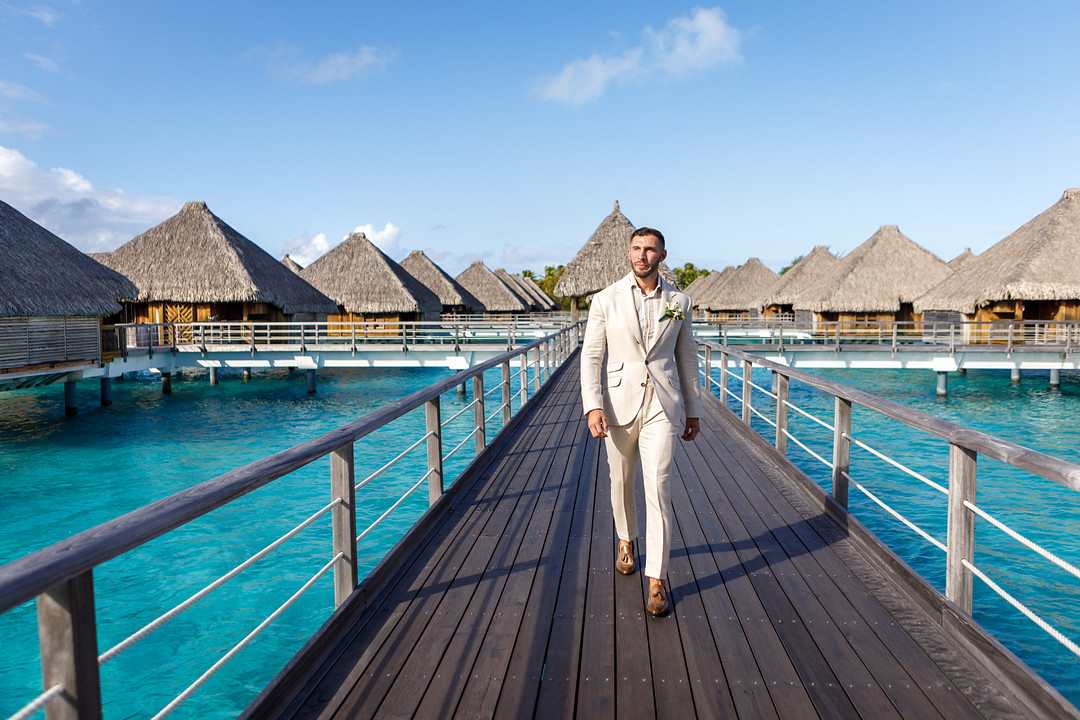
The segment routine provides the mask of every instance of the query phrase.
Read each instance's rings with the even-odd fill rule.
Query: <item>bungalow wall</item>
[[[400,337],[403,325],[407,323],[414,323],[429,319],[430,313],[352,313],[339,306],[339,313],[327,315],[328,329],[328,334],[332,336],[351,336],[354,332],[353,323],[359,323],[364,325],[355,327],[356,338],[373,338]],[[437,314],[433,319],[438,320]]]
[[[6,317],[0,319],[0,373],[8,373],[43,369],[65,365],[96,363],[100,362],[100,317]]]
[[[974,315],[966,315],[965,319],[979,323],[1018,321],[1071,322],[1080,321],[1080,300],[1007,300],[994,302],[977,308]],[[1004,344],[1010,341],[1008,326],[977,325],[968,328],[967,341],[974,344]],[[1013,331],[1011,341],[1015,344],[1024,343],[1026,332],[1017,329]],[[1056,329],[1052,327],[1041,330],[1039,332],[1052,332]]]
[[[896,312],[813,312],[814,331],[824,331],[826,327],[824,323],[841,323],[841,333],[856,334],[877,334],[881,325],[896,323],[908,323],[903,326],[904,332],[913,331],[921,331],[922,314],[914,312],[912,303],[901,303],[900,310]]]

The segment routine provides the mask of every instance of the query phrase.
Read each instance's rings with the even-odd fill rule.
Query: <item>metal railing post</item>
[[[475,452],[478,457],[486,446],[486,419],[484,398],[485,400],[483,376],[482,373],[473,377],[472,382],[473,386],[474,408],[474,420],[476,432],[475,439]]]
[[[334,564],[334,590],[335,606],[340,606],[349,596],[358,584],[356,535],[354,445],[350,442],[331,452],[331,498],[343,501],[332,510],[333,555],[341,553],[343,557]]]
[[[705,347],[705,376],[703,382],[704,387],[707,391],[711,391],[712,354],[712,350],[711,346],[707,345]]]
[[[95,605],[92,571],[87,571],[67,582],[57,586],[37,597],[37,606],[43,687],[47,689],[59,684],[63,687],[63,692],[47,704],[46,711],[48,720],[99,720],[102,716]]]
[[[752,363],[747,360],[743,360],[742,400],[742,421],[749,425],[752,419],[751,402],[751,398],[752,388],[751,384],[752,380]]]
[[[832,488],[832,494],[835,500],[842,506],[846,508],[848,503],[848,483],[850,448],[850,436],[852,407],[849,401],[836,396],[835,401],[833,451]]]
[[[441,423],[440,400],[439,395],[426,402],[426,431],[429,435],[426,442],[429,479],[429,505],[434,503],[443,493],[444,489],[443,478],[442,433]]]
[[[787,403],[789,387],[789,378],[782,374],[776,374],[777,383],[776,390],[776,414],[775,419],[776,423],[775,446],[779,453],[786,455],[787,438],[786,433],[788,422],[788,408]]]
[[[977,453],[950,442],[947,546],[946,597],[971,615],[973,603],[973,573],[964,566],[964,561],[974,564],[975,514],[965,506],[965,502],[975,503],[976,486]]]
[[[512,413],[511,404],[511,381],[510,362],[508,358],[501,366],[502,374],[502,381],[503,427],[506,427],[510,422]]]

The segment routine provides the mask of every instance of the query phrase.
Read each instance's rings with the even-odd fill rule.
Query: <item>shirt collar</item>
[[[647,294],[643,294],[636,281],[636,278],[633,273],[630,273],[629,280],[631,286],[631,290],[635,297],[643,297],[649,299],[660,297],[662,292],[663,278],[658,278],[657,286],[652,293]]]

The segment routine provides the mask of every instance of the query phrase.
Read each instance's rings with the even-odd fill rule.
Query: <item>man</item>
[[[635,472],[640,459],[646,500],[646,524],[645,573],[649,580],[649,596],[645,609],[654,616],[666,615],[670,608],[665,581],[671,538],[672,512],[668,484],[676,434],[690,442],[698,434],[701,411],[696,344],[692,335],[690,298],[659,277],[659,264],[667,257],[663,235],[653,228],[640,228],[633,233],[628,253],[633,272],[596,294],[592,301],[581,354],[582,398],[591,436],[604,439],[610,472],[612,506],[618,541],[615,568],[626,576],[636,571],[633,543],[638,534],[634,487]]]

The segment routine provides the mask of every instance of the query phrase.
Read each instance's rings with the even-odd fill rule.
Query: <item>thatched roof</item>
[[[438,296],[387,256],[361,233],[353,232],[342,242],[301,271],[300,276],[324,293],[347,312],[359,314],[441,312],[442,304]]]
[[[701,307],[701,302],[708,297],[712,290],[719,286],[734,271],[734,267],[729,265],[719,271],[712,271],[707,276],[699,277],[687,287],[684,291],[691,299],[692,307]]]
[[[128,279],[84,254],[54,234],[25,216],[0,200],[0,256],[5,261],[0,276],[0,317],[43,317],[106,316],[122,310],[117,298],[133,294],[137,289]]]
[[[772,291],[778,280],[778,275],[760,262],[759,258],[750,258],[744,264],[733,270],[707,291],[704,297],[699,302],[699,306],[711,311],[730,310],[756,310],[761,308],[765,297]]]
[[[902,234],[895,225],[883,225],[877,232],[857,248],[843,258],[829,271],[793,300],[794,309],[818,312],[899,312],[901,303],[911,303],[953,273],[946,263]]]
[[[631,235],[636,229],[620,211],[618,201],[615,201],[613,212],[603,220],[583,247],[566,267],[555,286],[554,294],[559,297],[586,297],[608,286],[631,271],[628,253]],[[674,286],[678,287],[677,277],[665,264],[661,263],[660,274]]]
[[[819,245],[780,276],[780,279],[763,301],[762,307],[777,305],[792,305],[797,298],[808,290],[817,288],[821,278],[825,276],[839,263],[839,259],[829,251],[827,246]]]
[[[502,268],[496,268],[493,272],[500,281],[525,305],[531,310],[535,311],[541,309],[539,302],[517,284],[507,271]]]
[[[527,312],[530,306],[521,300],[481,261],[477,259],[465,270],[454,279],[480,300],[488,312]]]
[[[1080,300],[1080,212],[1080,188],[1066,190],[1057,203],[981,254],[971,259],[949,278],[928,290],[916,303],[915,310],[949,310],[973,315],[976,308],[992,302],[1006,300]]]
[[[477,313],[485,311],[483,303],[457,282],[429,258],[421,250],[414,250],[399,264],[402,268],[436,295],[443,306],[463,306],[467,311]]]
[[[532,295],[539,302],[541,310],[556,311],[561,309],[561,306],[550,297],[532,278],[519,274],[515,274],[511,276],[524,290]]]
[[[136,294],[123,299],[139,302],[216,303],[239,302],[260,302],[279,307],[285,314],[333,312],[336,308],[330,300],[211,212],[204,202],[186,202],[180,212],[104,256],[103,262],[132,280],[137,288]]]
[[[954,272],[960,269],[977,256],[972,252],[970,247],[965,247],[964,252],[954,258],[947,263]]]
[[[280,262],[293,272],[298,274],[304,268],[300,265],[287,254],[286,253]]]

